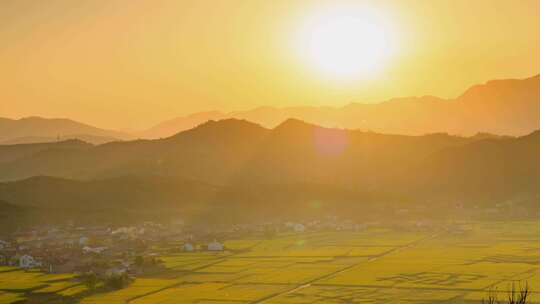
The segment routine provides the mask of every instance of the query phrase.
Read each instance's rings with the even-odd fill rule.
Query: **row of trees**
[[[83,274],[80,278],[84,285],[90,290],[95,290],[99,283],[103,281],[103,286],[108,289],[121,289],[128,286],[131,282],[131,279],[127,273],[118,274],[109,276],[105,278],[101,278],[93,272],[88,272],[90,273]]]

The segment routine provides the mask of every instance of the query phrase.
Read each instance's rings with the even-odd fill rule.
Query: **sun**
[[[324,10],[307,18],[295,37],[296,47],[302,59],[310,66],[315,68],[324,75],[333,79],[356,79],[370,76],[380,70],[394,53],[396,45],[395,35],[389,20],[380,12],[373,9],[362,7],[337,7]]]

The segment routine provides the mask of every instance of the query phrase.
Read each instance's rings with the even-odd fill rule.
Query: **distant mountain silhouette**
[[[536,202],[540,194],[540,131],[519,137],[505,137],[485,134],[469,137],[462,137],[439,133],[417,136],[383,134],[354,130],[325,128],[295,119],[288,119],[271,130],[245,120],[227,119],[219,121],[210,121],[165,139],[116,142],[96,146],[74,140],[58,143],[0,146],[0,196],[0,200],[19,207],[69,210],[91,214],[101,212],[107,215],[133,212],[132,216],[141,216],[151,205],[155,215],[169,208],[196,216],[232,219],[238,217],[263,219],[272,215],[286,216],[319,213],[336,213],[347,215],[353,212],[381,212],[414,206],[432,210],[459,203],[469,207],[513,204],[537,210]]]
[[[387,135],[368,132],[324,128],[293,119],[288,120],[271,130],[244,120],[229,119],[220,121],[210,121],[195,128],[165,139],[117,142],[94,146],[75,141],[46,144],[0,146],[0,180],[18,180],[42,175],[76,179],[97,179],[121,177],[126,175],[171,177],[202,182],[215,185],[288,184],[320,184],[353,189],[359,187],[363,189],[405,188],[414,186],[437,189],[437,183],[444,183],[448,189],[464,186],[465,181],[495,184],[509,178],[517,181],[525,179],[536,180],[535,152],[540,152],[540,137],[535,133],[520,138],[498,137],[458,137],[440,133],[421,136]],[[474,173],[467,173],[471,168],[475,168]],[[496,184],[502,189],[506,185]]]
[[[174,176],[217,184],[225,184],[244,179],[271,183],[286,180],[296,182],[337,183],[337,179],[347,183],[373,179],[376,175],[389,174],[395,171],[395,157],[399,156],[404,163],[416,162],[436,151],[469,142],[473,139],[437,134],[418,137],[395,135],[385,135],[368,132],[323,128],[294,119],[289,119],[274,129],[270,130],[245,120],[230,119],[219,121],[209,121],[193,129],[182,132],[168,138],[156,140],[142,140],[110,143],[93,147],[71,148],[52,145],[47,149],[0,164],[0,180],[12,180],[44,175],[68,178],[105,178],[127,175],[151,175]],[[13,151],[13,146],[0,147],[0,155],[5,151]]]
[[[167,137],[181,131],[189,129],[209,119],[239,118],[255,122],[271,129],[288,118],[294,118],[326,127],[335,127],[396,134],[413,135],[442,132],[469,136],[478,133],[490,133],[502,135],[524,135],[540,128],[540,75],[520,80],[513,79],[489,81],[485,84],[473,86],[458,98],[446,100],[432,96],[397,98],[378,103],[370,104],[353,103],[343,107],[289,107],[285,108],[263,107],[252,110],[226,113],[216,112],[197,113],[186,117],[174,119],[156,126],[143,134],[145,138],[154,138]]]
[[[161,123],[145,131],[137,133],[138,137],[142,138],[153,139],[169,137],[181,131],[187,130],[192,128],[205,122],[211,120],[219,120],[223,119],[228,118],[228,115],[222,112],[216,111],[211,111],[207,112],[201,112],[189,115],[190,116],[180,117],[167,121]]]
[[[124,133],[102,129],[67,119],[49,119],[38,117],[29,117],[16,120],[4,118],[0,118],[0,145],[11,144],[46,142],[71,139],[80,139],[91,143],[98,144],[119,140],[123,140],[133,138],[129,135]]]
[[[352,103],[342,107],[316,107],[312,106],[279,108],[267,106],[245,111],[224,112],[216,111],[200,112],[163,122],[145,131],[120,132],[102,129],[66,119],[48,119],[37,117],[31,117],[15,120],[0,117],[0,145],[45,142],[72,139],[78,139],[94,144],[101,144],[118,140],[128,140],[136,138],[149,139],[167,138],[183,131],[191,129],[209,120],[221,120],[229,118],[243,119],[257,123],[267,128],[274,128],[287,119],[293,118],[325,127],[334,128],[356,129],[388,134],[419,135],[434,133],[446,133],[464,136],[471,136],[478,133],[517,136],[525,135],[540,128],[540,75],[524,79],[491,80],[484,84],[472,86],[456,99],[443,99],[431,96],[396,98],[373,104]]]
[[[82,134],[72,134],[72,135],[53,137],[25,137],[15,138],[0,142],[0,145],[15,145],[22,144],[45,143],[51,143],[60,141],[73,140],[80,140],[89,143],[97,145],[121,140],[118,138],[97,136]]]

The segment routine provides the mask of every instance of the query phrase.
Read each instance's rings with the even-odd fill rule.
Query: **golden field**
[[[0,268],[0,303],[15,303],[29,299],[42,299],[46,304],[48,294],[67,303],[130,303],[137,304],[160,303],[360,303],[479,303],[491,289],[501,293],[501,299],[512,282],[528,282],[532,292],[531,300],[540,301],[540,269],[540,223],[529,222],[499,223],[476,223],[454,225],[448,229],[405,231],[401,229],[368,229],[358,232],[310,232],[294,234],[280,234],[270,239],[249,238],[225,241],[226,251],[217,253],[202,252],[178,253],[160,257],[167,269],[156,275],[137,278],[129,287],[117,291],[91,292],[69,275],[55,275],[6,267]]]

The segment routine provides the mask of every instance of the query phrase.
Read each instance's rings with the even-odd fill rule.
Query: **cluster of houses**
[[[183,244],[182,249],[185,252],[193,252],[198,250],[217,251],[223,251],[225,248],[224,244],[215,240],[214,240],[210,242],[205,246],[199,246],[195,243],[191,241],[188,241]]]
[[[85,227],[37,228],[33,230],[13,233],[0,241],[0,265],[6,265],[15,266],[26,269],[31,268],[39,268],[45,271],[54,273],[75,272],[84,272],[91,271],[99,273],[126,271],[137,268],[134,264],[136,256],[151,257],[150,245],[172,236],[174,233],[146,223],[137,227],[128,227],[113,229],[106,227]]]
[[[37,228],[27,231],[20,231],[0,238],[0,265],[16,266],[24,269],[37,268],[50,273],[80,273],[93,272],[97,274],[117,274],[127,272],[131,274],[139,274],[149,268],[159,267],[159,256],[164,253],[162,249],[167,247],[170,252],[213,251],[225,251],[225,245],[216,239],[216,233],[210,234],[206,232],[200,233],[195,238],[193,231],[186,232],[182,225],[173,225],[166,227],[162,225],[148,222],[135,226],[113,228],[104,226],[94,227],[45,227]],[[161,248],[159,252],[152,251],[157,247]]]
[[[226,250],[224,243],[217,240],[234,239],[257,234],[263,237],[268,237],[277,233],[304,233],[309,231],[344,230],[358,231],[366,229],[371,223],[360,224],[350,221],[329,217],[324,219],[301,222],[275,222],[235,225],[225,228],[187,227],[182,223],[176,223],[166,226],[149,222],[145,222],[135,226],[123,227],[94,226],[84,227],[77,227],[70,225],[63,227],[44,227],[23,231],[0,237],[0,265],[10,265],[26,269],[37,268],[53,273],[80,273],[93,272],[99,274],[114,274],[123,273],[136,274],[160,267],[159,257],[164,254],[184,252],[205,251],[219,252]],[[159,252],[153,252],[154,248],[160,248]]]

